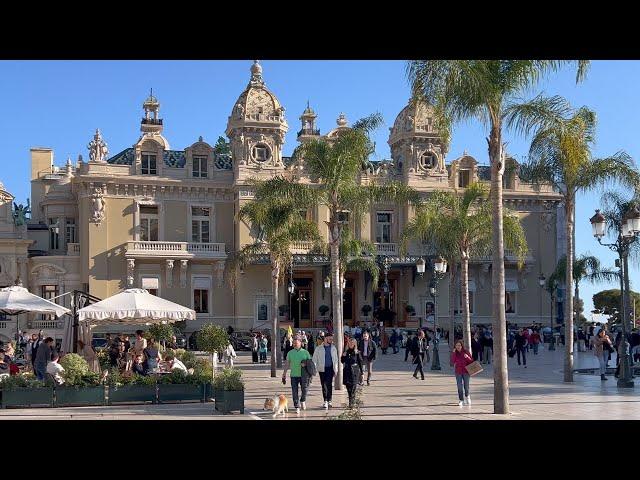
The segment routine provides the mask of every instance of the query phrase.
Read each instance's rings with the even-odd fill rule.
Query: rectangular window
[[[57,219],[53,218],[49,218],[50,243],[49,247],[51,251],[52,250],[59,250],[59,233],[60,227]]]
[[[210,207],[191,207],[192,219],[192,242],[197,243],[206,243],[210,242]]]
[[[157,175],[157,170],[156,155],[152,154],[142,153],[141,158],[141,173],[144,175]]]
[[[255,154],[256,160],[261,161],[265,161],[268,159],[267,154],[267,149],[263,147],[256,147],[255,150]]]
[[[462,188],[466,188],[470,184],[471,172],[470,170],[460,170],[459,173],[459,187]]]
[[[208,313],[208,301],[209,291],[205,289],[200,289],[198,288],[193,290],[193,297],[194,309],[196,313]]]
[[[140,241],[158,241],[158,206],[140,205]]]
[[[207,157],[203,156],[193,156],[193,178],[207,178],[208,174],[207,167]]]
[[[512,291],[506,291],[505,294],[505,313],[509,314],[513,314],[517,313],[516,302],[516,292]]]
[[[58,296],[58,285],[41,285],[41,297],[48,300],[55,302],[53,303],[59,303],[55,300],[52,299]],[[42,321],[51,321],[55,320],[55,315],[43,314],[42,313],[41,318]]]
[[[376,243],[390,243],[391,241],[392,212],[377,212],[376,237]]]
[[[75,219],[66,219],[66,224],[65,235],[66,243],[76,243],[76,226]]]
[[[474,314],[474,291],[469,290],[469,308],[470,314]],[[462,314],[463,309],[462,306],[463,305],[462,300],[462,294],[463,293],[459,292],[458,297],[458,309],[454,311],[454,314]]]

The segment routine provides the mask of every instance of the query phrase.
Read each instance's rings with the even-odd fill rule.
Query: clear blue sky
[[[248,81],[251,61],[2,61],[0,66],[0,150],[2,157],[0,180],[19,202],[24,202],[29,194],[30,148],[36,146],[53,147],[56,165],[63,165],[69,155],[75,161],[79,153],[88,159],[87,146],[96,128],[101,128],[112,155],[130,146],[138,140],[142,102],[152,86],[160,101],[165,135],[173,149],[184,149],[202,135],[206,141],[214,142],[224,131],[229,113]],[[286,137],[285,154],[290,154],[296,145],[295,134],[300,127],[298,118],[308,99],[318,115],[319,128],[324,132],[333,127],[340,112],[344,112],[351,121],[376,111],[382,114],[387,124],[376,133],[378,158],[389,158],[388,129],[409,98],[404,61],[267,61],[262,62],[265,82],[285,107],[290,129]],[[576,87],[574,71],[568,67],[530,93],[562,94],[574,105],[586,105],[595,110],[599,120],[595,155],[608,155],[624,148],[636,160],[640,159],[640,147],[637,140],[640,125],[636,118],[640,111],[640,61],[595,61],[586,81]],[[576,217],[577,253],[589,252],[600,257],[605,265],[613,266],[614,254],[593,240],[588,220],[599,202],[599,193],[579,196]],[[447,162],[455,159],[465,150],[486,164],[486,133],[480,124],[468,123],[456,126]],[[604,284],[593,286],[586,284],[580,286],[586,312],[592,309],[591,296],[598,290],[617,286]],[[526,154],[528,142],[507,133],[508,151],[517,156]],[[638,284],[638,269],[634,266],[631,273],[632,287]]]

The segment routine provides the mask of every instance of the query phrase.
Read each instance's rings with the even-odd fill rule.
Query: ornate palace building
[[[232,106],[226,129],[228,142],[208,143],[201,138],[182,150],[173,150],[164,135],[159,100],[151,94],[144,102],[139,138],[131,147],[111,156],[99,129],[89,144],[89,159],[55,167],[51,148],[31,148],[31,218],[22,226],[20,207],[12,208],[14,198],[0,185],[0,285],[11,285],[18,279],[34,293],[50,299],[78,289],[103,299],[129,287],[141,287],[170,300],[196,309],[197,320],[188,324],[186,333],[198,330],[203,323],[212,322],[242,330],[267,327],[271,312],[270,266],[262,258],[239,274],[233,291],[224,278],[226,256],[255,238],[256,228],[234,220],[239,207],[253,199],[247,180],[283,174],[312,185],[303,162],[282,155],[288,125],[284,108],[265,84],[260,63],[251,65],[249,83]],[[425,251],[413,244],[406,256],[399,256],[399,237],[412,212],[407,204],[379,203],[361,225],[350,225],[356,237],[374,242],[381,265],[387,264],[388,293],[381,287],[373,293],[369,276],[361,272],[347,272],[344,293],[344,317],[347,324],[371,319],[361,308],[387,306],[395,312],[399,326],[414,326],[433,306],[428,290],[430,275],[416,276],[415,262]],[[504,202],[523,221],[530,250],[523,268],[518,270],[512,252],[505,251],[508,321],[513,323],[550,322],[549,295],[537,284],[540,272],[549,275],[562,253],[562,209],[558,208],[560,196],[549,187],[536,188],[522,182],[513,168],[504,181]],[[461,191],[473,181],[489,182],[490,170],[468,154],[446,163],[447,147],[435,129],[428,105],[407,105],[396,118],[388,136],[392,160],[371,163],[360,173],[359,182],[399,180],[426,194],[434,190]],[[301,242],[294,247],[293,279],[296,286],[294,295],[287,294],[287,277],[280,294],[296,327],[319,327],[326,318],[319,307],[330,304],[330,294],[323,282],[328,273],[328,258],[308,253],[310,245]],[[491,258],[475,258],[470,268],[469,288],[473,323],[491,323]],[[335,137],[350,126],[344,114],[339,115],[336,127],[322,136],[316,125],[317,114],[308,106],[302,113],[298,142]],[[48,333],[61,338],[63,321],[23,316],[19,327],[31,331],[42,328]],[[441,281],[438,301],[439,321],[448,324],[448,280]],[[321,205],[303,214],[317,222],[326,238],[327,209]],[[12,337],[17,328],[13,319],[0,319],[0,337]],[[413,306],[417,316],[408,318],[405,307]],[[69,305],[69,295],[59,298],[60,304]]]

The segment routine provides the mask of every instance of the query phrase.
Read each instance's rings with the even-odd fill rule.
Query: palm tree
[[[506,332],[503,225],[502,180],[505,164],[502,126],[509,112],[518,111],[518,96],[530,89],[544,76],[561,68],[568,61],[509,60],[422,60],[409,62],[407,70],[415,99],[423,99],[434,106],[437,126],[444,135],[445,142],[449,140],[451,126],[457,122],[473,118],[480,120],[489,127],[488,150],[491,167],[491,197],[493,221],[492,254],[492,310],[494,321],[494,413],[504,414],[509,413],[508,378],[506,346]],[[585,77],[588,61],[578,61],[577,81]]]
[[[633,160],[625,152],[621,151],[609,157],[599,159],[593,158],[591,150],[595,141],[596,121],[595,113],[586,107],[582,107],[576,110],[569,107],[567,103],[558,97],[554,97],[554,102],[561,107],[555,113],[539,117],[534,122],[524,116],[513,123],[525,134],[534,132],[533,138],[529,151],[529,160],[520,167],[520,178],[531,183],[549,183],[561,194],[565,212],[566,252],[565,283],[566,287],[565,311],[566,333],[564,371],[564,382],[573,382],[573,280],[575,248],[574,227],[575,202],[578,194],[602,187],[610,182],[614,182],[634,188],[640,184],[640,176],[634,166]]]
[[[321,248],[321,238],[316,224],[301,217],[299,210],[303,204],[290,202],[272,202],[261,200],[251,202],[242,206],[237,215],[238,220],[247,222],[260,231],[254,242],[243,246],[240,250],[231,255],[228,264],[227,277],[233,287],[238,269],[242,269],[261,255],[268,255],[271,267],[272,287],[272,318],[271,365],[271,377],[276,377],[276,367],[281,368],[281,360],[278,355],[279,349],[279,331],[278,318],[279,286],[283,277],[281,273],[292,261],[291,247],[294,241],[314,241],[314,248]],[[253,183],[259,188],[260,182]]]
[[[579,283],[584,280],[594,283],[613,281],[620,278],[619,271],[602,267],[600,261],[597,257],[586,254],[581,254],[573,263],[573,280],[575,284],[574,303],[578,303],[580,299],[579,294]],[[567,260],[564,254],[558,261],[556,268],[549,278],[550,285],[555,281],[559,283],[564,281],[566,277],[566,272]]]
[[[374,149],[374,145],[369,137],[370,132],[381,124],[382,118],[378,113],[353,123],[353,128],[341,130],[336,137],[313,140],[298,147],[294,155],[315,183],[307,184],[292,181],[282,176],[277,176],[267,181],[256,192],[256,198],[273,198],[300,203],[314,204],[326,207],[328,214],[327,220],[331,273],[333,323],[338,355],[342,354],[343,344],[342,279],[340,247],[343,237],[343,231],[353,225],[360,225],[364,215],[369,213],[371,205],[383,200],[391,200],[397,203],[406,202],[416,205],[421,201],[418,192],[399,182],[390,181],[383,184],[372,183],[368,185],[361,185],[360,175]],[[340,364],[335,380],[335,389],[342,390],[342,365]]]
[[[489,255],[491,249],[492,221],[491,208],[487,201],[487,190],[481,183],[471,183],[461,195],[451,192],[434,192],[422,206],[417,209],[415,217],[406,224],[402,237],[402,249],[405,250],[408,240],[414,239],[430,243],[436,248],[436,253],[444,256],[451,264],[459,262],[461,267],[461,282],[463,325],[463,338],[465,345],[471,346],[471,337],[468,280],[470,258]],[[503,221],[506,247],[515,250],[521,267],[528,250],[524,231],[517,217],[505,212]]]

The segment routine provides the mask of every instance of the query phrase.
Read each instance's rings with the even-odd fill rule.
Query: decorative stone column
[[[180,287],[182,288],[186,288],[187,284],[187,274],[188,260],[180,260]]]
[[[20,278],[23,287],[29,289],[28,267],[27,269],[28,263],[28,258],[24,257],[19,257],[16,259],[18,266],[18,277]]]
[[[133,288],[135,280],[135,259],[127,259],[127,287],[129,288]]]
[[[170,289],[173,285],[173,274],[174,260],[166,260],[165,267],[166,284]]]

